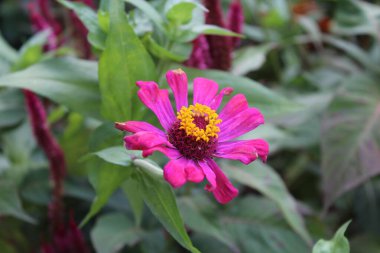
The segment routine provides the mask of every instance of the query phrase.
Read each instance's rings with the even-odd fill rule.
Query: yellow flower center
[[[210,138],[218,138],[218,132],[220,132],[220,128],[216,125],[221,124],[222,120],[218,118],[218,114],[208,106],[196,103],[195,105],[191,105],[188,107],[182,107],[180,111],[177,113],[177,117],[180,121],[180,128],[186,131],[187,136],[191,136],[196,137],[196,141],[203,140],[209,142]]]

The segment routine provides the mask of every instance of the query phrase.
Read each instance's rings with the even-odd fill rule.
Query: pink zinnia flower
[[[164,130],[163,131],[148,123],[139,121],[130,121],[115,124],[118,129],[133,133],[124,138],[126,149],[141,150],[144,157],[151,155],[154,151],[159,151],[166,155],[170,160],[164,167],[164,178],[175,188],[180,187],[188,181],[198,183],[207,178],[208,184],[205,189],[213,193],[217,201],[224,204],[236,197],[238,192],[216,163],[213,158],[222,158],[238,160],[247,165],[259,157],[265,162],[268,153],[269,147],[266,141],[260,139],[250,140],[233,140],[236,138],[254,129],[264,123],[264,118],[258,109],[249,107],[245,96],[241,94],[235,95],[217,114],[217,110],[221,103],[224,95],[229,95],[234,90],[230,87],[224,88],[218,93],[218,84],[211,80],[199,77],[194,79],[193,104],[188,105],[188,86],[187,77],[182,69],[167,71],[166,77],[169,85],[173,92],[177,111],[177,117],[174,112],[169,97],[168,90],[160,89],[154,81],[138,81],[137,85],[140,89],[137,94],[142,102],[155,113]]]

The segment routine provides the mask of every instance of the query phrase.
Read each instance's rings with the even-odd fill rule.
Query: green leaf
[[[193,246],[189,237],[185,229],[183,221],[178,209],[174,193],[172,189],[163,179],[159,179],[153,176],[145,171],[140,169],[140,175],[139,180],[143,187],[143,193],[145,202],[151,211],[163,225],[166,229],[173,237],[177,242],[190,251],[194,253],[199,253],[199,251]]]
[[[142,41],[145,46],[149,51],[151,54],[161,59],[168,60],[172,60],[176,62],[182,62],[187,59],[188,55],[182,55],[176,54],[159,45],[150,35],[151,34],[147,34],[142,40]]]
[[[102,216],[98,219],[91,233],[91,239],[97,253],[115,253],[119,252],[125,245],[132,246],[138,242],[141,238],[142,234],[141,230],[133,226],[132,222],[124,214],[118,213],[113,213]]]
[[[380,167],[375,165],[380,164],[380,120],[380,89],[377,80],[363,74],[358,74],[344,80],[345,87],[339,91],[328,108],[323,118],[321,132],[322,167],[322,184],[325,195],[325,208],[328,208],[341,195],[380,173]]]
[[[18,56],[18,55],[17,51],[12,48],[4,39],[0,33],[0,59],[2,59],[12,64],[13,63],[17,60]]]
[[[0,216],[7,215],[9,215],[29,223],[35,223],[35,220],[24,211],[21,205],[21,202],[17,192],[16,186],[4,180],[0,181]]]
[[[47,41],[50,32],[47,31],[43,31],[36,34],[27,41],[21,48],[19,53],[19,57],[15,63],[12,67],[13,71],[23,69],[37,62],[42,58],[43,54],[43,47]]]
[[[196,6],[198,5],[193,2],[189,2],[183,1],[173,5],[167,10],[166,15],[167,19],[171,22],[177,25],[180,25],[185,24],[191,21],[194,8],[198,7]]]
[[[111,196],[115,191],[126,179],[130,177],[134,169],[130,167],[124,167],[102,162],[98,159],[93,159],[91,165],[92,166],[89,173],[89,177],[90,181],[96,192],[96,197],[92,204],[89,212],[86,216],[81,223],[81,226],[85,225],[94,215],[96,215],[107,202]]]
[[[238,252],[237,246],[231,241],[221,229],[209,221],[207,217],[202,214],[199,206],[192,199],[188,198],[181,198],[179,201],[179,206],[185,222],[187,226],[188,226],[194,231],[203,235],[207,235],[212,237],[216,239],[229,248],[233,252]]]
[[[241,93],[245,95],[250,105],[258,108],[264,115],[267,118],[284,115],[296,112],[300,110],[301,106],[296,103],[269,89],[259,83],[247,78],[231,75],[230,73],[213,70],[199,70],[183,67],[183,70],[188,74],[190,81],[196,77],[203,77],[211,79],[217,82],[222,87],[230,87],[234,88],[234,94]]]
[[[143,212],[144,206],[144,200],[142,191],[142,187],[136,179],[132,177],[125,182],[122,187],[123,190],[128,199],[128,201],[133,211],[135,219],[136,226],[140,226],[142,219]]]
[[[7,127],[14,125],[20,122],[25,116],[25,109],[23,97],[20,91],[15,89],[5,89],[0,92],[0,128]]]
[[[132,159],[135,158],[140,157],[141,152],[140,151],[136,151],[126,150],[126,148],[121,146],[114,146],[116,147],[112,147],[93,153],[97,156],[105,161],[106,161],[115,165],[124,166],[129,167],[132,163]]]
[[[347,228],[351,221],[347,221],[344,225],[341,226],[332,239],[332,240],[327,241],[322,239],[317,242],[313,248],[313,249],[312,253],[348,253],[350,252],[350,248],[348,240],[345,238],[344,234]]]
[[[274,44],[270,43],[271,44],[266,44],[258,46],[249,46],[241,48],[235,51],[233,64],[232,68],[232,72],[236,75],[244,75],[251,71],[259,69],[265,62],[267,53],[274,48]]]
[[[163,26],[164,22],[160,14],[156,10],[156,9],[147,2],[144,0],[123,0],[126,2],[135,6],[145,13],[149,19],[150,18],[153,21],[156,26],[162,31],[164,31],[165,30]]]
[[[73,10],[82,22],[89,32],[88,37],[90,43],[95,47],[99,49],[104,49],[105,45],[106,35],[102,30],[98,22],[98,16],[94,10],[85,4],[76,2],[72,2],[64,0],[58,0],[59,3],[72,10]]]
[[[100,101],[97,80],[97,68],[95,62],[81,60],[70,58],[62,58],[58,59],[51,59],[35,64],[27,69],[0,77],[0,87],[13,87],[29,89],[38,94],[46,97],[73,110],[81,113],[85,115],[100,118],[99,111],[99,105]]]
[[[102,101],[101,110],[105,118],[114,121],[127,120],[132,118],[133,109],[137,111],[138,100],[136,94],[137,89],[136,85],[136,81],[141,80],[152,81],[156,80],[156,72],[154,64],[149,55],[129,24],[126,16],[123,10],[123,4],[118,1],[110,1],[110,27],[108,36],[106,42],[106,47],[100,58],[99,67],[99,76]]]
[[[240,37],[244,37],[243,35],[233,32],[227,29],[222,28],[214,25],[210,25],[204,24],[206,25],[198,25],[192,28],[192,31],[198,34],[215,35],[227,36]]]
[[[254,189],[276,202],[285,218],[294,231],[298,233],[306,242],[311,243],[311,238],[305,227],[302,216],[298,212],[295,200],[288,192],[284,183],[275,171],[269,166],[256,161],[253,165],[246,166],[242,169],[238,167],[228,166],[224,168],[230,178],[234,179],[238,182]]]

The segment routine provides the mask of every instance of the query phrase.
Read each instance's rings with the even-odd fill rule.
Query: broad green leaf
[[[123,184],[122,188],[126,196],[134,214],[136,226],[140,226],[142,219],[143,212],[144,206],[144,201],[141,184],[133,177],[135,175],[133,175]]]
[[[18,56],[17,51],[12,48],[5,40],[1,35],[1,32],[0,34],[0,59],[2,59],[12,64],[13,63],[17,60]]]
[[[222,28],[214,25],[210,25],[204,24],[206,25],[199,25],[192,28],[192,31],[198,34],[214,35],[229,36],[240,37],[244,37],[243,35],[239,34],[238,34],[227,29]]]
[[[91,239],[97,253],[116,253],[120,251],[125,245],[132,246],[135,244],[141,239],[142,233],[140,229],[136,228],[126,215],[119,213],[113,213],[102,216],[98,219],[91,233]]]
[[[166,60],[172,60],[178,62],[182,62],[187,59],[187,55],[182,55],[176,54],[168,50],[161,46],[148,34],[141,40],[150,53],[158,58]]]
[[[25,116],[25,109],[24,102],[22,94],[19,90],[13,89],[5,89],[0,92],[0,128],[11,126],[16,124],[20,122]]]
[[[135,6],[145,13],[147,16],[147,17],[151,19],[158,28],[162,31],[164,31],[165,30],[163,26],[164,22],[161,16],[157,10],[146,1],[144,0],[123,0],[126,2]]]
[[[50,32],[46,31],[43,31],[36,34],[32,37],[22,46],[20,50],[18,59],[17,60],[12,67],[13,70],[20,70],[25,68],[37,62],[42,58],[43,54],[43,47],[47,41]]]
[[[344,225],[341,226],[332,239],[328,241],[322,239],[317,242],[313,248],[313,249],[312,253],[348,253],[350,252],[350,248],[349,243],[344,234],[347,228],[351,221],[347,221]]]
[[[0,77],[0,87],[14,87],[28,89],[38,94],[46,97],[58,103],[66,106],[70,109],[92,117],[100,118],[99,111],[99,106],[100,100],[99,95],[97,73],[97,67],[94,62],[81,60],[70,58],[61,58],[57,59],[51,59],[35,64],[27,69]]]
[[[188,23],[192,18],[193,11],[197,6],[197,4],[193,2],[189,2],[183,1],[177,3],[173,5],[167,10],[166,15],[167,19],[171,22],[177,25],[180,25]]]
[[[298,233],[306,242],[311,243],[311,239],[309,234],[305,227],[305,225],[302,217],[298,212],[295,200],[288,192],[284,183],[275,171],[270,167],[257,161],[249,166],[245,166],[244,169],[238,167],[226,166],[224,168],[230,178],[234,179],[238,182],[254,189],[262,193],[262,194],[276,202],[280,209],[286,220],[296,233]]]
[[[84,219],[81,224],[82,227],[85,224],[95,215],[96,215],[107,202],[116,189],[120,187],[125,180],[130,177],[133,171],[131,167],[120,166],[108,163],[102,162],[98,159],[93,159],[91,165],[89,173],[89,177],[90,181],[96,192],[96,197],[92,204],[89,212]]]
[[[121,146],[116,146],[114,147],[110,147],[106,149],[96,152],[94,154],[105,161],[106,161],[115,165],[124,166],[130,166],[132,163],[132,158],[136,158],[141,156],[140,153],[142,152],[138,151],[134,151],[126,150],[126,148]]]
[[[143,187],[143,193],[145,202],[151,211],[163,225],[166,229],[173,237],[177,242],[190,251],[194,253],[199,253],[199,251],[193,246],[189,237],[185,229],[183,221],[178,209],[174,193],[171,187],[162,179],[152,176],[152,174],[148,173],[144,170],[140,169],[139,171],[140,175],[139,180]]]
[[[106,34],[102,30],[98,22],[98,16],[94,10],[88,6],[82,3],[76,2],[72,2],[64,0],[58,0],[61,4],[70,9],[74,11],[79,18],[88,30],[89,31],[88,38],[90,43],[95,47],[99,49],[104,49],[106,37]]]
[[[99,76],[102,101],[101,110],[105,118],[114,121],[124,121],[132,118],[133,111],[138,109],[136,105],[138,100],[136,94],[137,89],[136,85],[136,81],[143,80],[148,81],[152,81],[156,80],[156,70],[153,62],[149,55],[129,24],[123,9],[124,3],[117,1],[110,1],[110,26],[105,49],[100,57],[99,68]]]
[[[257,107],[264,115],[267,118],[284,115],[301,110],[301,106],[294,102],[289,100],[283,96],[250,79],[243,77],[235,76],[225,72],[213,70],[199,70],[183,67],[183,69],[188,75],[190,81],[196,77],[203,77],[211,79],[217,82],[222,87],[231,87],[235,89],[233,94],[244,93],[251,106]]]
[[[341,195],[380,173],[380,167],[375,165],[380,164],[380,88],[376,79],[373,79],[367,75],[360,74],[348,78],[344,81],[345,87],[339,91],[328,108],[323,118],[321,133],[322,167],[322,184],[325,195],[325,208],[328,208]]]
[[[186,225],[190,227],[194,231],[203,235],[207,235],[212,237],[216,239],[229,248],[233,252],[238,251],[237,247],[226,235],[221,229],[209,221],[207,217],[203,216],[199,207],[196,202],[191,199],[187,197],[179,199],[179,206]]]
[[[244,75],[251,71],[257,70],[264,64],[266,60],[266,56],[269,51],[274,48],[274,44],[265,44],[258,46],[249,46],[241,48],[235,51],[233,64],[232,69],[232,73],[236,75]]]
[[[17,192],[16,186],[13,184],[4,180],[0,180],[0,216],[7,215],[9,215],[22,220],[26,222],[33,223],[35,223],[35,220],[24,211],[22,207],[20,199]]]

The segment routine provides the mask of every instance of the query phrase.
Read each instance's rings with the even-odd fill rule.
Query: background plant
[[[29,2],[7,1],[1,2],[0,77],[0,224],[0,252],[31,252],[52,241],[47,213],[52,187],[49,181],[48,160],[34,138],[21,89],[31,90],[42,98],[51,131],[63,149],[67,166],[64,188],[65,221],[69,224],[70,218],[81,224],[81,232],[89,251],[100,252],[290,252],[348,252],[349,248],[343,234],[350,240],[351,252],[379,252],[379,208],[380,134],[379,40],[379,7],[375,1],[274,1],[244,0],[240,2],[245,18],[242,30],[230,25],[230,1],[222,1],[218,10],[218,1],[102,1],[98,3],[39,0],[34,13]],[[241,191],[239,197],[226,206],[218,205],[198,184],[174,191],[157,172],[166,161],[162,156],[156,155],[144,160],[138,152],[126,151],[122,145],[122,134],[113,127],[113,121],[144,120],[152,122],[154,116],[144,108],[137,98],[135,82],[139,80],[154,80],[167,88],[163,76],[167,70],[179,67],[188,74],[189,80],[201,76],[215,80],[223,87],[232,86],[236,93],[244,93],[250,104],[263,112],[267,123],[245,138],[264,138],[270,142],[271,152],[266,164],[256,162],[248,166],[227,162],[220,164]],[[206,62],[217,61],[215,39],[222,41],[228,55],[224,55],[222,68]],[[199,66],[196,51],[210,58]],[[239,44],[229,42],[238,40],[238,32],[244,35]],[[43,24],[35,34],[36,20]],[[351,225],[338,228],[351,218]],[[53,42],[57,43],[52,49],[46,46]],[[225,37],[206,37],[220,35]]]

